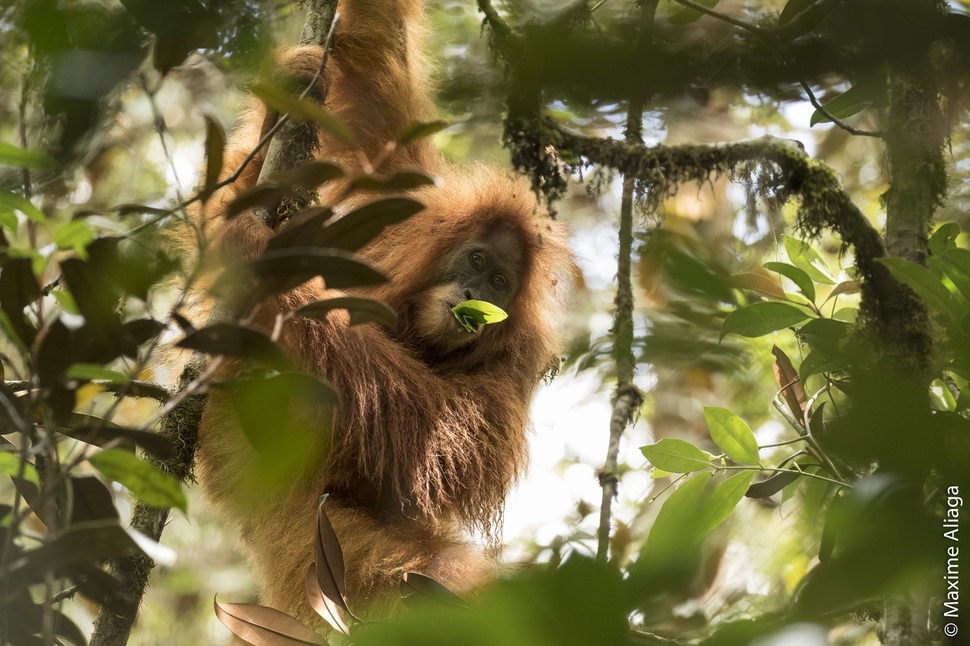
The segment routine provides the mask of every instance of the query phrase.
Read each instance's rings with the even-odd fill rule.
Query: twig
[[[172,390],[161,384],[153,382],[138,380],[133,380],[121,383],[104,380],[93,380],[88,383],[96,385],[111,393],[138,398],[149,398],[161,402],[167,402],[173,395]],[[30,390],[33,386],[29,381],[5,381],[5,386],[12,391]]]
[[[799,83],[806,92],[811,103],[819,112],[837,126],[853,135],[877,138],[883,138],[883,133],[878,131],[871,131],[859,129],[849,125],[831,113],[820,103],[807,82],[800,80]]]
[[[758,26],[732,17],[689,0],[672,0],[675,2],[704,14],[709,15],[723,21],[773,41],[775,37],[770,32]]]

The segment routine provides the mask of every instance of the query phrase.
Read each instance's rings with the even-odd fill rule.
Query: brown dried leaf
[[[748,272],[735,275],[729,277],[728,281],[731,286],[740,289],[751,290],[777,300],[788,300],[783,288],[778,283],[767,276],[759,273]]]
[[[316,565],[311,563],[308,567],[305,578],[305,588],[308,600],[312,608],[335,629],[344,634],[349,635],[350,630],[349,626],[351,617],[342,607],[323,594],[319,582],[316,569]]]
[[[323,595],[350,614],[345,595],[345,569],[342,551],[336,535],[324,509],[325,496],[319,505],[318,520],[318,529],[315,542],[315,556],[317,580]]]
[[[291,616],[271,608],[254,604],[237,604],[221,603],[214,599],[215,616],[234,634],[253,646],[291,646],[295,645],[326,646],[327,642],[318,634]]]
[[[463,599],[433,578],[414,572],[406,572],[399,587],[405,604],[410,606],[416,599],[420,602],[429,601],[467,609],[470,605]]]
[[[773,366],[773,371],[777,385],[785,399],[788,406],[794,416],[800,424],[804,425],[804,411],[807,404],[807,398],[804,390],[799,380],[798,374],[787,355],[778,346],[772,346],[772,354],[777,358]]]

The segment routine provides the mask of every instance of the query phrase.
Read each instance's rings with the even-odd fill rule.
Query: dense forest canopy
[[[350,636],[330,634],[333,644],[956,644],[968,626],[959,592],[963,503],[970,490],[970,7],[966,0],[510,0],[429,2],[429,54],[444,124],[417,126],[397,139],[428,136],[454,161],[494,160],[526,174],[537,194],[570,229],[579,266],[562,364],[534,407],[533,471],[507,506],[506,558],[518,564],[468,606],[427,582],[410,590],[413,611],[392,622],[351,622]],[[208,388],[245,388],[254,423],[285,435],[292,393],[335,396],[327,383],[289,372],[272,335],[254,332],[230,311],[210,320],[200,300],[215,279],[205,236],[184,244],[193,213],[219,186],[226,139],[251,92],[293,123],[343,137],[342,125],[296,92],[272,84],[273,52],[279,44],[327,41],[327,20],[303,22],[328,3],[243,0],[0,0],[0,439],[0,643],[5,644],[231,643],[210,602],[255,602],[255,592],[230,536],[211,518],[193,485],[194,434]],[[280,174],[267,177],[238,209],[303,211],[331,168],[287,165],[281,153]],[[246,385],[217,383],[215,364],[228,358],[255,366]],[[414,176],[390,186],[365,172],[356,190],[382,195],[426,181]],[[303,643],[281,618],[259,620],[291,637],[252,643]],[[384,309],[356,304],[361,321],[388,320]],[[257,296],[266,298],[295,285],[263,281]],[[283,465],[291,445],[273,444]],[[293,145],[281,127],[277,147]],[[341,279],[364,281],[362,268]]]

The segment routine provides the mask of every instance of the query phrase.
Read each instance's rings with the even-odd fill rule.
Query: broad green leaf
[[[858,316],[858,307],[843,307],[836,311],[832,316],[833,319],[850,323],[855,323]]]
[[[837,296],[845,294],[855,294],[861,292],[861,284],[857,281],[844,281],[835,286],[826,298],[824,303],[826,303],[831,299]]]
[[[452,310],[455,316],[467,332],[472,333],[484,325],[497,323],[505,320],[509,317],[506,312],[493,304],[484,301],[474,300],[469,300],[458,304]]]
[[[858,82],[844,92],[823,104],[823,108],[830,114],[839,119],[844,119],[857,113],[869,106],[879,107],[886,104],[888,99],[887,86],[884,78],[877,78]],[[811,126],[831,120],[819,110],[815,110],[810,121]]]
[[[652,479],[659,479],[667,477],[673,474],[668,471],[655,467],[651,470],[650,477]]]
[[[53,234],[53,240],[59,249],[69,249],[74,250],[77,255],[83,259],[86,259],[87,255],[85,248],[88,244],[97,238],[97,231],[84,220],[74,220],[56,228]]]
[[[931,253],[935,256],[939,256],[956,247],[956,239],[961,232],[959,224],[955,222],[947,222],[940,225],[933,233],[930,237],[928,243]]]
[[[355,138],[349,128],[342,122],[334,117],[322,106],[310,100],[302,99],[279,88],[257,81],[250,86],[250,91],[265,102],[270,107],[279,112],[284,113],[297,120],[315,122],[340,141],[350,146],[356,146]]]
[[[51,294],[64,311],[73,314],[79,314],[80,312],[73,296],[69,291],[61,289],[56,289],[51,291]]]
[[[848,365],[847,361],[843,358],[833,358],[821,352],[812,350],[805,358],[799,367],[799,377],[804,385],[808,377],[817,374],[842,370]]]
[[[940,267],[946,275],[954,284],[966,300],[970,302],[970,250],[959,248],[954,248],[944,253],[940,261]]]
[[[827,266],[818,253],[809,244],[787,235],[783,237],[786,251],[792,264],[801,269],[815,282],[832,285],[837,283],[831,275]]]
[[[15,234],[19,227],[19,220],[13,209],[4,207],[0,209],[0,226]]]
[[[814,302],[816,297],[816,293],[813,281],[805,271],[787,263],[777,262],[769,262],[764,264],[764,267],[769,270],[780,274],[788,278],[795,284],[805,297]]]
[[[433,135],[449,127],[450,123],[441,120],[427,123],[417,122],[412,123],[405,127],[405,128],[398,138],[398,142],[403,145],[419,139]]]
[[[45,224],[47,220],[46,216],[26,198],[6,190],[0,190],[0,208],[4,207],[19,211],[29,219],[40,224]]]
[[[641,447],[641,452],[654,466],[672,473],[687,473],[711,467],[711,460],[707,453],[686,441],[674,438],[664,438],[658,443]]]
[[[761,337],[775,331],[798,324],[812,317],[805,310],[790,304],[778,302],[762,302],[736,309],[725,318],[721,328],[720,339],[732,333],[751,338]]]
[[[6,474],[12,477],[16,477],[20,473],[21,465],[21,461],[19,457],[10,452],[4,451],[0,451],[0,473]],[[39,476],[34,466],[28,462],[23,465],[23,476],[25,480],[34,484],[40,487],[40,481]]]
[[[842,343],[848,338],[852,326],[846,322],[833,319],[814,319],[803,326],[798,330],[797,335],[802,338],[814,349],[819,351],[832,358],[837,358],[843,355]]]
[[[56,163],[54,159],[47,155],[38,151],[21,148],[5,142],[0,142],[0,166],[10,166],[20,168],[52,169],[56,167]]]
[[[821,509],[831,485],[832,484],[819,478],[807,477],[808,481],[805,488],[804,497],[804,503],[806,516],[813,525],[816,517],[818,513]],[[811,467],[804,470],[808,473],[830,477],[827,471],[820,467]]]
[[[120,449],[109,449],[101,451],[89,458],[89,462],[107,479],[118,482],[127,488],[136,498],[149,505],[166,508],[173,507],[187,514],[187,500],[177,480],[150,463]]]
[[[126,375],[120,372],[104,368],[103,366],[96,364],[76,363],[69,368],[66,374],[67,378],[71,379],[90,380],[106,380],[116,384],[125,383],[130,380]]]
[[[746,422],[730,410],[719,407],[704,407],[704,417],[711,436],[716,445],[731,459],[742,464],[753,465],[760,465],[759,448],[756,440],[751,430]]]
[[[789,0],[785,6],[780,16],[778,22],[779,26],[787,24],[800,13],[818,1],[819,0]]]
[[[662,559],[683,554],[701,538],[699,516],[702,510],[702,498],[704,490],[712,475],[711,473],[701,473],[689,479],[668,497],[661,508],[652,527],[645,546],[645,556],[650,559]]]
[[[938,277],[925,267],[901,258],[887,257],[877,259],[877,261],[887,266],[897,280],[913,289],[929,308],[935,312],[955,320],[959,319],[959,313],[955,306],[951,293]]]
[[[717,486],[708,498],[704,501],[700,514],[700,526],[701,536],[705,535],[714,529],[728,518],[748,490],[755,474],[753,470],[739,472],[728,478]]]

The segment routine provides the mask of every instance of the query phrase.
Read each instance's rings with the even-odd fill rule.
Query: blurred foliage
[[[648,144],[714,143],[769,134],[799,139],[813,157],[834,167],[844,188],[877,228],[885,224],[881,200],[891,178],[880,139],[850,135],[810,104],[798,81],[806,81],[831,114],[859,129],[878,130],[886,122],[886,70],[922,57],[933,62],[949,130],[947,203],[940,209],[926,267],[891,258],[885,266],[927,304],[936,343],[930,386],[878,363],[854,326],[860,300],[853,259],[827,234],[805,246],[791,226],[796,208],[726,176],[680,188],[656,209],[643,199],[637,234],[635,350],[647,403],[631,436],[652,466],[632,457],[621,472],[651,472],[644,488],[622,493],[609,566],[587,560],[595,528],[587,499],[550,542],[527,537],[532,562],[486,590],[471,608],[416,601],[400,622],[362,625],[353,643],[587,644],[596,643],[786,643],[785,625],[818,624],[813,643],[874,644],[885,595],[916,593],[938,632],[946,590],[944,518],[960,518],[962,495],[970,490],[970,250],[970,123],[966,111],[970,34],[967,4],[805,1],[719,2],[715,10],[770,32],[770,40],[668,1],[660,2],[649,48],[637,49],[639,11],[623,0],[570,4],[522,1],[502,5],[503,16],[527,33],[522,57],[531,61],[546,113],[585,135],[618,137],[630,95],[651,96],[644,121]],[[182,217],[206,148],[206,113],[228,126],[249,83],[276,42],[295,39],[301,18],[293,3],[244,0],[88,1],[0,2],[0,358],[5,384],[0,391],[0,630],[6,643],[82,643],[99,605],[123,608],[131,601],[101,562],[134,547],[161,563],[131,643],[229,643],[208,602],[217,590],[236,601],[255,600],[230,541],[189,492],[189,522],[177,513],[162,541],[180,556],[125,528],[134,501],[185,508],[185,493],[161,466],[178,449],[157,432],[159,401],[167,401],[177,368],[158,351],[184,335],[177,315],[195,276],[171,246],[165,228]],[[431,5],[439,99],[454,125],[435,138],[449,158],[508,160],[500,145],[504,98],[523,89],[504,77],[471,3],[448,0]],[[610,322],[618,183],[609,169],[593,168],[568,189],[556,208],[571,224],[582,268],[564,380],[591,373],[604,385],[612,381]],[[197,340],[196,348],[254,357],[266,364],[240,383],[254,445],[282,407],[295,408],[290,380],[319,395],[327,387],[286,371],[272,347],[239,327]],[[262,475],[271,483],[286,458],[307,451],[297,413],[286,428],[294,447]],[[563,461],[598,466],[606,444],[604,431]]]

